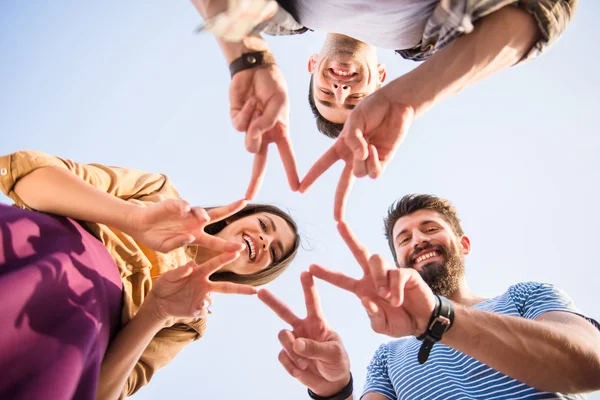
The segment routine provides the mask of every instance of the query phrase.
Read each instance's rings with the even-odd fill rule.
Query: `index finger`
[[[305,193],[316,180],[336,162],[341,158],[336,154],[335,144],[321,156],[311,168],[301,182],[299,190],[301,193]]]
[[[293,327],[297,325],[301,321],[293,312],[290,308],[267,289],[260,289],[258,292],[258,298],[273,311],[284,321],[291,325]]]
[[[234,202],[228,205],[220,207],[215,208],[207,211],[208,215],[210,218],[210,222],[217,222],[222,220],[240,211],[245,207],[246,207],[247,203],[246,199],[242,199]]]
[[[268,143],[265,142],[260,150],[256,154],[254,158],[251,179],[250,184],[247,190],[246,195],[246,200],[251,200],[255,197],[258,192],[260,188],[266,172],[267,158],[268,147]]]
[[[237,259],[240,255],[240,253],[236,251],[237,252],[230,252],[222,253],[215,257],[203,263],[196,267],[196,270],[202,272],[208,276],[215,272],[221,268],[225,265]]]
[[[353,168],[351,164],[347,163],[340,177],[336,190],[335,198],[334,203],[334,219],[339,222],[343,220],[345,215],[345,211],[347,199],[351,188],[355,180],[353,172]]]
[[[243,251],[247,247],[243,244],[238,242],[231,242],[221,238],[203,232],[197,235],[193,243],[202,247],[215,250],[219,252],[224,252]]]
[[[304,271],[301,275],[301,281],[304,293],[306,308],[307,312],[307,316],[315,316],[324,319],[320,304],[320,300],[316,288],[313,277],[310,273]]]
[[[290,138],[286,135],[283,139],[276,142],[284,168],[285,169],[289,185],[292,191],[297,191],[300,185],[298,171],[297,167],[296,160]]]
[[[351,292],[356,294],[357,290],[357,286],[359,281],[348,276],[340,272],[332,271],[315,264],[314,264],[309,267],[310,273],[314,276],[331,284],[340,288]]]
[[[226,294],[234,294],[253,295],[257,293],[257,289],[254,287],[249,285],[233,283],[234,282],[226,282],[222,281],[220,282],[216,282],[212,283],[211,291]]]
[[[369,262],[370,254],[367,248],[358,241],[358,240],[345,222],[342,221],[338,223],[337,227],[339,232],[343,239],[355,258],[362,268],[365,274],[368,274],[369,270]]]

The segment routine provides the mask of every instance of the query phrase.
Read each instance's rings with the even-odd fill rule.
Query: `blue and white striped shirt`
[[[380,346],[373,357],[367,371],[367,377],[363,393],[377,392],[392,400],[401,399],[512,399],[583,399],[582,395],[571,395],[542,392],[497,371],[477,360],[440,343],[434,345],[426,364],[420,365],[416,359],[421,343],[413,337],[396,340]],[[475,305],[474,309],[532,319],[551,311],[563,311],[581,315],[575,307],[571,299],[560,289],[550,284],[533,282],[514,284],[503,294]],[[587,319],[599,329],[600,325],[595,320]]]

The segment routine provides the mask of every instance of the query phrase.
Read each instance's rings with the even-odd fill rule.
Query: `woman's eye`
[[[266,233],[266,225],[263,220],[259,218],[258,220],[262,230]]]
[[[277,262],[275,250],[273,249],[271,249],[271,252],[272,262],[275,263]]]

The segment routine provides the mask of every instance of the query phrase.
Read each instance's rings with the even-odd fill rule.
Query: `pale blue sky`
[[[447,197],[457,206],[474,251],[466,261],[469,286],[480,296],[497,296],[513,283],[528,280],[550,281],[565,290],[585,314],[598,319],[598,274],[600,150],[598,123],[600,81],[598,71],[600,44],[596,36],[600,5],[595,1],[581,1],[577,16],[559,43],[545,56],[503,72],[442,103],[417,120],[383,177],[377,181],[360,180],[352,192],[348,206],[348,222],[371,251],[390,256],[382,231],[382,218],[391,202],[407,193],[424,192]],[[231,127],[228,110],[228,70],[212,36],[191,34],[201,20],[189,1],[101,2],[57,2],[4,0],[0,6],[0,154],[31,148],[78,161],[118,165],[168,174],[184,198],[197,205],[225,204],[244,196],[253,159],[243,148],[243,136]],[[167,398],[198,399],[307,399],[305,389],[285,372],[276,359],[280,348],[276,333],[287,326],[256,299],[216,295],[205,338],[187,348],[134,397],[138,400]],[[305,195],[289,192],[278,155],[272,147],[267,176],[257,200],[285,206],[298,221],[305,246],[288,272],[269,287],[303,316],[303,299],[298,275],[313,262],[359,277],[360,269],[338,236],[333,219],[333,197],[341,166],[334,167]],[[309,56],[320,49],[324,35],[315,33],[294,37],[268,39],[288,82],[291,101],[291,131],[301,176],[333,142],[317,133],[306,99],[308,80],[306,66]],[[373,333],[357,298],[320,282],[318,286],[329,322],[342,337],[350,355],[357,393],[361,391],[367,364],[378,344],[388,339]],[[389,80],[417,66],[388,51],[380,51],[380,58],[388,67]]]

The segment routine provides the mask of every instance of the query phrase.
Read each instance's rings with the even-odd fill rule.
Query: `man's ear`
[[[314,54],[312,55],[311,55],[308,61],[308,72],[312,74],[315,69],[316,64],[318,59],[318,54]]]
[[[379,82],[382,83],[384,82],[387,76],[387,72],[385,64],[378,64],[378,68]]]
[[[466,236],[463,235],[460,241],[463,255],[469,255],[471,251],[471,246],[470,239]]]

